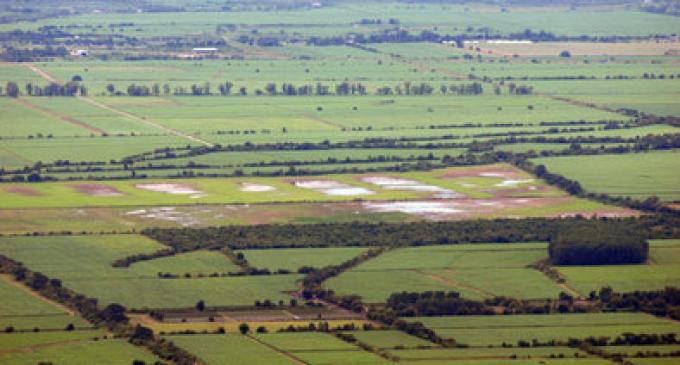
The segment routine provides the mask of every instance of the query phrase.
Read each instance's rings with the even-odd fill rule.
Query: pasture
[[[152,252],[165,247],[144,237],[135,235],[100,235],[96,236],[65,236],[26,238],[1,238],[0,243],[0,253],[21,261],[34,270],[43,272],[47,276],[61,279],[65,286],[89,296],[98,298],[101,303],[118,303],[135,308],[176,308],[193,307],[200,299],[210,306],[250,306],[257,300],[287,301],[289,297],[283,291],[294,290],[298,275],[278,275],[262,277],[253,276],[237,277],[159,279],[156,272],[200,272],[207,275],[216,269],[214,256],[209,260],[201,259],[202,253],[176,256],[176,257],[132,265],[128,268],[113,268],[110,263],[127,255]],[[232,265],[219,262],[220,267],[230,269]]]
[[[282,354],[277,352],[262,345],[250,338],[239,335],[176,335],[165,337],[179,346],[195,354],[202,360],[209,364],[230,364],[237,365],[247,363],[254,363],[263,362],[274,365],[284,365],[295,364],[296,362]]]
[[[586,294],[593,290],[598,290],[604,286],[609,286],[618,291],[627,291],[661,289],[667,286],[677,286],[680,282],[680,240],[652,240],[650,244],[649,258],[647,263],[639,265],[574,267],[558,267],[559,272],[564,275],[568,283],[582,293]]]
[[[478,299],[502,295],[523,298],[554,298],[558,296],[561,288],[538,271],[525,266],[545,258],[547,245],[543,243],[523,243],[519,244],[483,244],[413,247],[392,250],[380,256],[329,280],[327,286],[335,291],[345,294],[359,294],[366,302],[373,303],[383,302],[390,294],[401,291],[423,291],[432,290],[459,291],[465,298]]]
[[[64,330],[70,323],[79,329],[92,327],[87,322],[61,306],[39,297],[26,288],[15,282],[10,277],[4,276],[0,276],[0,294],[2,294],[3,301],[0,305],[0,328],[4,329],[10,327],[16,330],[31,330],[35,329]]]
[[[575,156],[533,159],[534,164],[543,164],[550,171],[578,181],[583,186],[585,190],[597,193],[605,193],[615,196],[625,196],[643,200],[648,197],[655,196],[666,202],[674,201],[680,199],[680,193],[677,182],[680,178],[680,165],[677,158],[677,151],[654,152],[619,155],[605,155],[582,157]]]
[[[676,323],[639,313],[594,313],[590,314],[519,315],[505,316],[422,317],[409,318],[408,321],[418,321],[433,329],[442,337],[455,338],[458,342],[473,346],[499,346],[504,343],[516,345],[519,340],[531,341],[535,339],[540,341],[559,340],[566,341],[569,337],[580,338],[586,333],[590,336],[605,336],[616,337],[626,332],[639,333],[679,333],[680,327]]]
[[[251,250],[237,251],[243,254],[250,265],[259,268],[266,268],[275,271],[279,269],[283,269],[291,271],[295,271],[304,266],[319,268],[332,265],[336,265],[357,256],[366,250],[366,248],[351,247],[333,248],[328,248],[273,249],[257,250]]]

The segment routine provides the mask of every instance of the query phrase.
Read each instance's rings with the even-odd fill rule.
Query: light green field
[[[13,159],[8,162],[9,166],[22,167],[26,165],[32,165],[39,161],[46,162],[53,162],[59,160],[68,160],[72,162],[93,161],[100,161],[107,162],[111,160],[119,160],[130,155],[167,147],[179,147],[197,144],[176,136],[146,136],[124,137],[113,136],[109,137],[75,137],[32,139],[24,139],[4,140],[0,141],[0,150]],[[125,176],[130,176],[129,171]]]
[[[73,324],[77,328],[90,327],[90,325],[80,317],[70,315],[61,308],[55,305],[31,295],[28,288],[19,288],[18,286],[23,284],[11,282],[9,277],[2,276],[0,279],[0,295],[3,299],[0,305],[0,328],[4,329],[8,327],[12,327],[16,330],[32,330],[36,328],[43,329],[65,329],[69,324]]]
[[[294,289],[298,275],[285,275],[187,279],[157,279],[154,274],[164,268],[177,268],[177,264],[183,262],[190,265],[193,270],[212,273],[201,268],[205,261],[197,257],[169,259],[151,269],[141,264],[133,265],[129,268],[115,268],[110,265],[114,260],[133,254],[153,252],[165,247],[139,235],[100,235],[96,236],[62,236],[27,238],[4,238],[0,240],[0,253],[22,262],[33,270],[42,272],[49,277],[61,279],[64,285],[80,293],[99,299],[100,304],[116,302],[128,307],[172,308],[193,307],[200,299],[210,306],[235,306],[252,305],[255,300],[269,299],[275,302],[290,298],[282,291]]]
[[[338,351],[334,350],[322,351],[294,352],[293,355],[306,363],[316,365],[352,364],[353,365],[383,365],[392,364],[394,363],[368,352],[364,351],[358,350],[344,351]]]
[[[598,290],[604,286],[610,286],[620,292],[626,292],[638,290],[647,290],[662,289],[667,286],[680,286],[680,240],[656,240],[650,242],[650,251],[648,263],[639,265],[589,266],[558,267],[559,271],[566,277],[568,283],[582,293],[586,294],[593,290]]]
[[[295,364],[296,362],[277,352],[264,346],[249,338],[239,335],[179,335],[164,337],[177,345],[194,354],[202,360],[211,365],[239,365],[249,363],[265,363],[275,365],[282,365]]]
[[[403,361],[423,359],[439,359],[453,361],[483,359],[496,358],[502,361],[508,361],[514,363],[514,358],[520,359],[533,358],[550,358],[552,354],[555,357],[575,358],[577,356],[582,359],[590,356],[588,354],[577,349],[565,347],[514,348],[485,348],[481,348],[439,349],[418,349],[396,350],[390,350],[389,353],[398,357]]]
[[[547,254],[546,243],[523,243],[521,244],[483,244],[415,247],[392,250],[351,270],[331,279],[327,283],[328,287],[340,293],[361,295],[367,302],[382,302],[392,293],[403,291],[419,291],[434,290],[457,291],[467,298],[478,299],[495,296],[510,296],[520,298],[556,298],[562,289],[538,271],[525,266],[545,258]]]
[[[287,351],[296,351],[331,350],[339,351],[344,350],[356,350],[356,347],[335,337],[331,334],[316,332],[307,332],[305,333],[281,333],[257,335],[258,339],[277,348]]]
[[[410,321],[419,321],[428,327],[433,329],[442,337],[455,339],[459,342],[473,346],[500,345],[504,342],[515,345],[518,340],[566,340],[570,337],[579,338],[586,336],[606,336],[615,337],[625,332],[640,333],[678,333],[680,328],[677,324],[645,314],[637,313],[595,313],[593,314],[542,315],[484,316],[448,317],[425,317],[409,318]]]
[[[38,345],[58,344],[62,342],[71,342],[81,340],[87,340],[99,337],[105,333],[101,330],[77,330],[75,331],[36,332],[15,333],[7,334],[0,334],[0,350],[20,349],[31,348]]]
[[[87,365],[98,363],[119,364],[129,364],[136,360],[140,360],[144,361],[148,364],[153,363],[158,360],[153,354],[141,348],[133,346],[123,339],[108,339],[106,340],[92,341],[84,340],[72,343],[58,344],[53,346],[41,347],[25,352],[13,352],[0,354],[0,362],[9,364],[28,365],[43,363]]]
[[[429,347],[438,347],[438,345],[414,336],[409,335],[403,332],[395,330],[383,330],[379,331],[363,331],[347,332],[359,341],[374,347],[382,349],[393,348],[397,347],[404,348]]]
[[[679,152],[675,151],[654,152],[620,155],[605,155],[581,157],[575,156],[533,159],[534,164],[544,164],[550,172],[556,173],[577,181],[587,190],[599,193],[605,193],[616,196],[628,196],[642,200],[650,196],[656,196],[665,201],[672,201],[680,199],[680,192],[678,188],[680,180],[680,161],[677,156]]]
[[[142,277],[155,277],[159,272],[180,275],[186,273],[197,274],[204,274],[236,272],[240,271],[239,267],[231,262],[226,256],[217,251],[193,251],[172,256],[160,258],[148,261],[143,261],[134,264],[129,268]]]
[[[280,269],[295,271],[301,267],[306,266],[321,268],[331,265],[337,265],[354,257],[367,250],[365,247],[344,247],[342,248],[330,247],[328,248],[315,248],[281,249],[251,250],[241,251],[250,265],[259,268],[267,268],[273,271]]]

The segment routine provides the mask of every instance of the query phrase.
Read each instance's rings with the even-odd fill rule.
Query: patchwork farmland
[[[215,1],[7,0],[0,9],[0,364],[144,364],[471,365],[668,365],[680,362],[680,135],[680,12],[675,1],[371,1],[241,0]]]

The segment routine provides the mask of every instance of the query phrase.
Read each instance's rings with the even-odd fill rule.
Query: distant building
[[[89,51],[84,49],[78,49],[76,50],[71,50],[70,55],[72,56],[76,56],[85,57],[89,56]]]
[[[216,54],[219,50],[218,48],[214,48],[210,47],[212,48],[193,48],[192,51],[195,54]]]

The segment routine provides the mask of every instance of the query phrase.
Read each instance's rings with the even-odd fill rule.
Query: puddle
[[[348,184],[330,180],[303,180],[301,181],[295,181],[294,185],[301,188],[314,190],[326,195],[333,196],[350,196],[371,195],[376,193],[366,188],[352,186]]]
[[[266,192],[275,191],[276,189],[275,187],[267,185],[248,183],[242,183],[240,189],[240,191],[245,192]]]
[[[190,185],[174,183],[150,183],[148,184],[136,184],[135,187],[141,189],[154,192],[159,192],[168,194],[179,195],[191,195],[190,198],[199,198],[205,196],[202,191],[196,189],[190,186]]]

